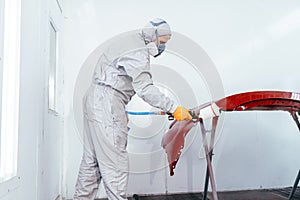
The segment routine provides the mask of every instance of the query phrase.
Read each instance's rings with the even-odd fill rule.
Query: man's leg
[[[126,150],[127,136],[127,132],[121,132],[115,123],[105,126],[106,132],[103,132],[101,123],[94,121],[89,121],[92,131],[92,135],[100,171],[101,175],[107,195],[109,200],[127,200],[126,195],[128,179],[128,154]]]
[[[93,141],[91,139],[91,132],[89,124],[87,119],[85,117],[84,122],[84,126],[85,130],[84,135],[84,150],[80,167],[75,189],[74,200],[92,200],[96,197],[101,177],[100,178],[100,173],[99,168],[94,149]]]
[[[128,154],[126,149],[127,145],[127,120],[125,111],[125,107],[121,99],[115,96],[114,95],[112,90],[108,88],[105,88],[98,103],[93,97],[94,101],[90,104],[92,108],[89,115],[92,120],[88,121],[91,132],[91,135],[101,175],[107,195],[109,200],[127,200],[126,196],[128,179],[129,164],[128,163]]]

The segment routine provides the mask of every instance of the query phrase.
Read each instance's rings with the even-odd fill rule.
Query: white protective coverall
[[[97,64],[93,77],[93,81],[86,94],[83,100],[84,118],[84,150],[77,181],[74,200],[91,200],[95,198],[97,193],[100,180],[103,180],[104,186],[109,200],[122,200],[127,199],[126,195],[129,167],[127,149],[126,151],[127,139],[127,118],[125,110],[125,106],[130,100],[135,93],[149,104],[165,111],[173,113],[177,106],[174,102],[164,95],[153,83],[150,71],[150,55],[155,56],[158,52],[157,47],[154,42],[145,43],[145,34],[136,32],[125,38],[121,37],[110,45],[101,56]],[[162,34],[158,32],[158,37]]]

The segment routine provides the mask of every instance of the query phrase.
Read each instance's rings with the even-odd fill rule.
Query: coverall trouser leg
[[[103,86],[93,86],[88,91],[84,99],[84,125],[85,129],[83,139],[84,137],[84,151],[79,171],[74,198],[74,200],[91,200],[95,198],[97,193],[100,181],[102,179],[109,200],[126,200],[126,194],[128,178],[128,172],[129,168],[128,163],[128,154],[126,150],[127,142],[127,122],[125,112],[125,105],[121,98],[116,95],[113,89]]]

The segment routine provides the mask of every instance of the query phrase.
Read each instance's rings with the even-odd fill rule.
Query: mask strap
[[[149,22],[156,28],[162,24],[166,23],[167,22],[163,20],[163,21],[156,23],[152,21]]]

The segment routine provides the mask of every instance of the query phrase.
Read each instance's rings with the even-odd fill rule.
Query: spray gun
[[[200,107],[189,110],[189,112],[192,117],[192,121],[195,123],[199,121],[200,119],[204,120],[212,118],[216,116],[219,116],[221,112],[221,109],[214,103],[209,103],[202,105],[201,109]],[[158,111],[148,112],[142,112],[126,111],[127,114],[132,115],[168,115],[168,120],[174,120],[174,116],[169,112]]]
[[[125,112],[129,115],[168,115],[168,121],[169,119],[171,121],[175,119],[173,115],[169,112],[158,111],[154,112],[156,111],[150,112],[152,111],[141,112],[131,111],[127,111]],[[193,111],[189,111],[192,117],[192,121],[195,122],[196,122],[200,119],[199,118],[195,112]]]

